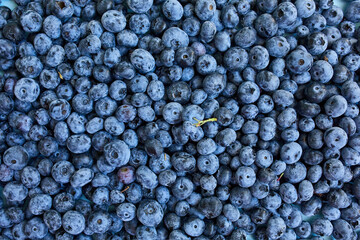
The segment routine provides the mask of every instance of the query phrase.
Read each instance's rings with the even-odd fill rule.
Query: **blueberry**
[[[355,234],[350,224],[346,221],[342,219],[340,219],[333,222],[333,235],[336,239],[347,238],[352,238]]]
[[[235,71],[236,70],[241,70],[245,68],[249,60],[247,59],[249,58],[247,52],[243,49],[239,47],[235,47],[231,48],[225,52],[223,59],[225,67],[229,70]]]
[[[283,57],[287,55],[287,54],[290,50],[290,46],[286,39],[287,38],[275,36],[269,39],[266,43],[267,49],[269,49],[269,52],[270,56],[277,57]]]
[[[311,67],[313,63],[313,59],[311,55],[309,53],[302,50],[294,50],[296,51],[292,51],[286,58],[287,68],[292,72],[296,74],[300,74],[310,70]]]
[[[10,167],[10,169],[16,170],[20,170],[24,168],[27,164],[27,162],[29,158],[27,151],[21,146],[15,146],[10,148],[9,148],[4,152],[3,159],[2,159],[4,163],[5,164]]]
[[[119,166],[119,167],[124,165],[129,161],[130,157],[130,150],[127,144],[124,142],[120,140],[114,140],[104,146],[104,152],[106,161],[111,165],[115,166]]]
[[[162,10],[165,17],[172,21],[177,21],[181,19],[184,11],[182,6],[178,1],[174,0],[166,0],[162,6]]]
[[[27,196],[28,194],[28,190],[23,184],[14,182],[10,182],[5,185],[3,190],[3,194],[6,200],[10,202],[20,202],[24,200]]]
[[[198,18],[203,21],[208,20],[213,16],[216,10],[216,5],[215,1],[209,1],[199,0],[201,1],[197,1],[195,5],[195,12]]]
[[[125,16],[124,16],[122,12],[114,10],[109,10],[104,13],[101,18],[101,22],[103,26],[107,31],[116,33],[121,31],[125,28],[126,22]]]
[[[234,205],[238,207],[243,207],[251,203],[251,194],[250,190],[245,188],[235,187],[230,192],[230,202]],[[216,207],[222,207],[221,205],[215,204],[219,206],[213,206]],[[210,213],[210,217],[207,218],[211,218],[211,214]],[[215,202],[217,201],[211,200]],[[214,213],[218,213],[216,212],[214,211]],[[216,199],[219,201],[221,200]],[[209,214],[208,211],[207,214]],[[205,201],[204,203],[206,203]]]
[[[312,228],[311,228],[314,233],[321,236],[330,236],[333,231],[333,226],[329,220],[323,219],[322,220],[321,218],[316,220],[311,224]]]
[[[91,75],[94,65],[94,61],[90,58],[86,56],[82,56],[77,59],[74,64],[74,72],[80,76],[87,76],[87,77]]]
[[[92,180],[94,176],[94,174],[92,170],[88,168],[81,168],[73,173],[70,179],[70,182],[73,187],[80,187],[84,186]]]
[[[155,65],[155,61],[151,54],[145,50],[141,49],[136,49],[131,55],[131,62],[135,68],[141,72],[142,73],[147,73],[153,70],[153,69]]]
[[[62,224],[65,231],[73,235],[76,235],[82,232],[85,228],[85,220],[84,216],[80,213],[76,211],[72,211],[72,210],[65,213],[62,218]]]
[[[268,66],[269,62],[269,53],[267,49],[261,46],[256,46],[252,48],[251,49],[249,53],[249,62],[250,66],[256,69],[256,70],[260,70],[264,69]]]
[[[128,0],[127,3],[130,9],[135,12],[138,13],[144,13],[148,11],[153,5],[153,1],[151,0],[141,0],[143,1]]]
[[[43,34],[39,34],[35,37],[34,42],[34,48],[38,54],[43,55],[47,53],[51,47],[52,46],[52,42],[50,38],[47,35]]]
[[[80,135],[72,135],[67,139],[66,144],[69,150],[74,153],[83,153],[89,150],[91,146],[91,141],[89,137],[87,135],[83,134],[78,134]]]
[[[50,210],[50,209],[52,205],[52,197],[46,194],[37,194],[30,199],[28,207],[30,212],[35,215],[40,215],[44,213],[46,211]]]
[[[95,211],[89,216],[88,221],[88,227],[95,233],[103,233],[110,229],[111,221],[112,221],[109,214],[103,211]]]
[[[340,38],[333,42],[332,47],[332,48],[338,55],[343,56],[349,54],[351,51],[351,42],[346,38]]]
[[[16,60],[15,65],[17,69],[24,77],[29,78],[34,78],[40,75],[41,72],[43,68],[43,65],[39,59],[35,56],[25,56]]]
[[[162,38],[163,44],[167,47],[171,48],[175,50],[181,47],[185,47],[188,46],[189,42],[189,38],[187,34],[184,31],[177,27],[171,27],[164,31]]]
[[[205,138],[201,140],[200,140],[197,145],[197,151],[202,155],[208,155],[212,153],[216,150],[216,145],[215,141],[209,138]]]
[[[347,7],[345,11],[345,17],[350,21],[355,23],[359,22],[360,19],[356,16],[356,13],[359,11],[360,5],[358,2],[351,2]]]
[[[21,25],[25,31],[31,33],[40,31],[40,30],[42,26],[43,19],[42,18],[37,12],[30,10],[28,10],[21,15],[20,20]]]
[[[34,217],[27,222],[24,227],[24,232],[27,238],[38,238],[36,239],[44,238],[47,233],[48,233],[48,229],[44,222],[41,218],[37,217]]]
[[[260,1],[251,0],[228,3],[223,0],[185,3],[174,0],[155,2],[151,0],[127,0],[124,5],[118,0],[102,0],[96,3],[85,0],[61,0],[45,3],[16,0],[19,6],[12,10],[0,6],[0,26],[4,40],[0,40],[0,51],[3,73],[0,77],[0,146],[4,204],[0,221],[3,236],[7,238],[53,238],[70,239],[77,234],[79,239],[102,238],[110,231],[112,239],[126,238],[130,235],[140,239],[208,239],[241,239],[252,233],[259,239],[315,239],[331,235],[336,239],[353,239],[358,225],[358,206],[350,196],[359,197],[358,165],[360,161],[358,131],[359,121],[357,72],[359,68],[357,16],[359,5],[355,0],[348,3],[344,11],[330,0]],[[310,222],[303,221],[303,216],[316,216],[321,210],[322,216]],[[93,203],[80,200],[82,195]],[[158,227],[163,219],[165,225]]]
[[[319,81],[323,83],[330,81],[333,76],[333,70],[331,66],[328,62],[321,60],[314,62],[311,72],[312,79],[316,80],[314,81]]]
[[[157,226],[160,222],[162,219],[164,214],[160,204],[157,201],[153,200],[146,200],[141,202],[137,210],[137,216],[140,222],[146,226],[152,227],[153,226]]]
[[[254,170],[252,168],[243,166],[238,168],[235,174],[235,178],[237,179],[239,185],[242,187],[246,188],[250,187],[255,183],[256,177]]]

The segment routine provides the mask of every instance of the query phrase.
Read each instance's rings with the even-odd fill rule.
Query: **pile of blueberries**
[[[348,1],[344,11],[330,0],[15,0],[18,6],[11,10],[3,5],[0,10],[0,240],[23,240],[27,239],[58,240],[246,240],[252,234],[256,240],[334,239],[341,240],[357,240],[360,227],[360,119],[359,111],[360,93],[359,81],[360,65],[360,1]]]

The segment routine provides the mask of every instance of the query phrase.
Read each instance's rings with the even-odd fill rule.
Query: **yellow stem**
[[[126,191],[131,187],[127,186],[126,188],[121,191],[121,193],[125,192]]]
[[[61,73],[59,71],[58,74],[61,80],[63,80],[63,77]]]
[[[194,117],[193,119],[198,122],[193,124],[194,125],[197,127],[199,127],[208,122],[212,122],[217,121],[217,118],[212,118],[204,120],[199,120]]]
[[[277,180],[277,181],[281,181],[280,180],[284,174],[285,173],[281,173],[281,174]]]

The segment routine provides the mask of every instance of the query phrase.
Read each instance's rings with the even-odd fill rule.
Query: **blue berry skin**
[[[338,38],[337,40],[333,42],[332,47],[332,48],[338,55],[343,56],[344,56],[350,53],[351,51],[351,43],[349,39],[345,38]]]
[[[195,5],[195,13],[200,20],[204,21],[208,20],[213,17],[216,10],[216,5],[215,1],[211,0],[212,1],[208,1],[200,0],[202,1],[197,1]]]
[[[163,13],[166,18],[172,21],[177,21],[181,19],[184,11],[182,5],[176,0],[168,0],[163,3],[162,8]]]
[[[122,12],[114,10],[109,10],[103,14],[101,18],[101,22],[103,26],[106,30],[110,32],[117,33],[121,31],[125,28],[126,24],[126,20],[125,17]]]
[[[37,217],[34,217],[27,222],[24,227],[24,231],[25,235],[29,238],[44,238],[45,236],[48,232],[48,228],[47,227],[41,218]]]
[[[53,45],[49,50],[46,57],[46,62],[48,66],[55,67],[62,63],[64,61],[65,53],[64,49],[61,46],[57,45]]]
[[[279,87],[280,83],[280,81],[278,77],[271,72],[267,71],[262,71],[258,73],[256,77],[256,82],[261,89],[268,92],[271,92],[275,90]]]
[[[359,2],[355,1],[350,3],[349,4],[346,9],[344,14],[346,19],[352,22],[356,23],[360,21],[359,17],[355,15],[358,13],[360,6]]]
[[[254,21],[254,26],[260,36],[268,38],[274,36],[276,33],[279,27],[278,24],[271,14],[265,13],[256,18],[255,23]]]
[[[258,85],[253,82],[249,81],[246,81],[239,86],[238,91],[238,96],[239,100],[245,104],[254,103],[260,96],[260,90],[258,86]]]
[[[151,0],[136,1],[134,0],[128,0],[127,3],[130,9],[135,12],[138,13],[144,13],[148,11],[152,6],[153,5],[153,1]]]
[[[119,167],[124,165],[129,161],[130,157],[130,150],[128,145],[124,142],[120,140],[114,140],[104,146],[104,150],[105,158],[107,163],[113,166],[117,166]]]
[[[46,54],[52,45],[52,41],[51,40],[47,35],[43,34],[39,34],[35,37],[34,42],[34,48],[38,54],[42,55]]]
[[[228,70],[241,70],[245,68],[248,62],[248,56],[247,52],[243,49],[239,47],[233,47],[235,48],[230,48],[229,50],[225,52],[224,59],[223,59],[225,66]]]
[[[83,168],[74,172],[70,179],[70,182],[73,187],[82,187],[86,185],[87,183],[91,182],[94,176],[94,174],[92,170],[87,168]]]
[[[3,193],[5,200],[6,200],[13,203],[20,203],[26,198],[28,194],[28,190],[23,184],[14,182],[9,182],[4,186]]]
[[[259,9],[263,12],[271,13],[272,12],[276,9],[277,5],[277,1],[272,1],[274,0],[268,1],[262,0],[256,3],[252,3],[255,4],[256,4]]]
[[[286,39],[287,38],[275,36],[269,39],[266,43],[266,47],[269,51],[270,56],[277,57],[283,57],[287,55],[287,54],[290,50],[290,46]]]
[[[333,69],[331,65],[328,62],[321,60],[317,61],[315,61],[310,71],[311,75],[313,80],[318,81],[319,81],[322,83],[326,83],[330,81],[333,76]]]
[[[43,65],[39,59],[35,56],[25,56],[16,60],[15,65],[17,69],[24,77],[30,78],[34,78],[38,76],[39,76],[43,68]]]
[[[324,205],[322,208],[322,213],[325,219],[332,221],[336,220],[340,218],[341,213],[339,209],[331,206],[329,205]]]
[[[279,28],[286,28],[290,25],[291,25],[296,21],[297,15],[297,10],[295,6],[295,5],[289,2],[285,2],[279,4],[273,13],[273,17],[274,17],[278,24]]]
[[[272,238],[276,238],[280,237],[285,233],[286,227],[285,223],[283,219],[279,217],[271,217],[268,222],[266,230],[267,235]]]
[[[305,25],[309,28],[310,32],[319,32],[323,30],[325,28],[326,24],[326,20],[324,16],[318,13],[314,13],[314,14],[309,17],[310,18],[305,19],[304,24]]]
[[[238,31],[234,37],[235,44],[243,48],[248,48],[254,45],[256,41],[257,38],[255,29],[251,27],[244,27]]]
[[[52,199],[50,195],[44,194],[37,194],[31,198],[29,202],[28,208],[31,213],[35,215],[40,215],[44,213],[46,211],[50,210],[50,209],[52,205]]]
[[[80,36],[80,31],[79,27],[75,24],[69,23],[67,23],[63,25],[61,34],[64,39],[69,42],[76,42],[79,40]]]
[[[342,219],[338,219],[332,223],[333,225],[333,235],[334,237],[339,239],[342,238],[350,238],[350,239],[354,237],[356,233],[355,233],[350,224],[346,221]]]
[[[137,216],[140,222],[146,226],[153,227],[157,226],[161,221],[164,215],[163,210],[158,202],[154,200],[146,200],[141,202],[137,210]]]
[[[44,221],[45,225],[49,228],[50,231],[55,231],[61,228],[62,222],[61,215],[55,210],[51,209],[51,210],[46,211],[43,216],[44,216]]]
[[[65,213],[62,218],[62,224],[65,231],[70,234],[75,235],[80,234],[85,228],[85,220],[84,216],[80,213],[76,211],[69,211]]]
[[[326,145],[331,148],[341,149],[342,148],[345,146],[348,140],[348,137],[345,131],[342,129],[338,127],[333,127],[326,130],[326,132],[324,134],[324,140]]]
[[[238,168],[235,174],[235,178],[236,178],[240,187],[242,187],[246,188],[250,187],[254,184],[256,179],[254,170],[252,168],[248,167],[242,167]]]
[[[311,53],[313,55],[319,55],[323,53],[327,48],[329,44],[329,41],[325,34],[320,32],[310,34],[307,38],[307,42],[306,46],[310,54]]]
[[[8,148],[4,153],[2,159],[3,163],[7,165],[10,169],[15,170],[22,170],[27,164],[28,159],[29,161],[29,156],[25,148],[21,146],[15,146]]]
[[[133,237],[140,239],[244,239],[250,234],[259,239],[319,239],[325,237],[337,239],[356,239],[359,226],[359,207],[356,201],[360,196],[360,144],[359,89],[357,73],[360,68],[358,16],[360,5],[358,1],[348,1],[342,9],[331,0],[239,0],[232,2],[221,0],[198,0],[191,2],[172,0],[101,0],[93,3],[88,0],[60,0],[47,2],[16,0],[17,8],[0,7],[0,66],[0,169],[1,193],[4,201],[0,201],[0,231],[5,239],[73,239],[107,238],[118,239]],[[305,217],[315,217],[308,222]]]
[[[207,43],[211,42],[214,38],[216,34],[217,30],[215,23],[214,23],[211,21],[205,21],[202,25],[200,29],[200,37],[201,41]]]
[[[148,16],[144,14],[134,14],[129,20],[129,28],[137,34],[139,35],[148,32],[148,31],[150,27],[150,22]]]
[[[177,27],[171,27],[165,31],[162,37],[163,44],[167,47],[175,50],[181,47],[185,47],[188,46],[189,42],[189,38],[187,34],[184,31]]]
[[[205,55],[200,56],[196,63],[196,68],[199,73],[203,75],[207,75],[215,72],[216,70],[217,64],[216,59],[212,56],[207,54],[203,54]]]
[[[181,120],[181,114],[183,110],[183,108],[181,104],[174,102],[170,103],[169,103],[164,106],[162,113],[165,120],[167,122],[171,124],[179,123]]]
[[[82,56],[75,61],[74,66],[74,72],[80,76],[85,76],[87,77],[91,75],[93,67],[94,67],[94,63],[92,59],[88,57],[84,56]]]
[[[145,50],[140,49],[136,49],[131,55],[131,59],[130,57],[131,62],[136,69],[142,73],[147,73],[153,70],[155,66],[155,61],[151,54]]]
[[[305,165],[300,162],[296,162],[295,164],[291,164],[285,171],[284,173],[284,177],[287,178],[290,183],[298,183],[305,179],[306,175],[306,169]],[[292,174],[296,174],[296,176],[294,175]]]
[[[331,222],[329,220],[320,218],[320,219],[315,220],[311,225],[311,228],[314,233],[321,236],[329,236],[332,234],[333,230],[333,226]]]
[[[66,144],[69,150],[74,153],[83,153],[89,150],[91,146],[91,140],[87,135],[83,134],[78,134],[80,135],[73,135],[68,138],[66,142]],[[80,145],[77,145],[78,144]]]
[[[229,33],[225,32],[227,31],[222,31],[217,33],[214,40],[215,42],[216,47],[219,51],[224,52],[230,48],[231,44],[231,39]]]
[[[256,69],[256,70],[260,70],[264,69],[268,66],[269,62],[269,53],[267,49],[261,46],[256,46],[252,48],[249,53],[249,62],[250,66]]]
[[[309,222],[307,222],[303,221],[300,226],[299,226],[295,229],[295,233],[296,232],[298,236],[305,238],[309,237],[311,233],[311,226]]]
[[[18,81],[17,82],[14,88],[14,93],[17,98],[22,101],[29,102],[34,102],[38,97],[40,93],[40,87],[38,83],[34,80],[30,78],[23,78]]]
[[[298,74],[299,74],[303,73],[311,69],[313,63],[313,59],[311,55],[309,53],[302,50],[296,50],[294,51],[293,51],[287,56],[286,61],[288,69],[293,73]]]
[[[21,175],[21,182],[28,188],[33,188],[37,187],[40,183],[41,179],[39,171],[34,167],[28,166],[27,166],[22,170]]]
[[[37,32],[41,30],[43,18],[36,12],[31,10],[28,10],[21,15],[20,20],[21,25],[26,32],[31,33]]]
[[[92,232],[93,231],[95,233],[103,233],[109,230],[111,223],[111,219],[109,214],[103,211],[96,211],[91,214],[88,219],[88,226]]]
[[[340,7],[336,6],[332,6],[331,8],[324,10],[323,15],[325,17],[327,25],[332,26],[337,26],[342,20],[344,15],[343,11]]]

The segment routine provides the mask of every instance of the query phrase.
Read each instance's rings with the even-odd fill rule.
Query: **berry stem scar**
[[[212,122],[217,121],[217,118],[212,118],[204,120],[199,120],[194,117],[193,119],[198,122],[193,124],[193,125],[197,127],[199,127],[208,122]]]

